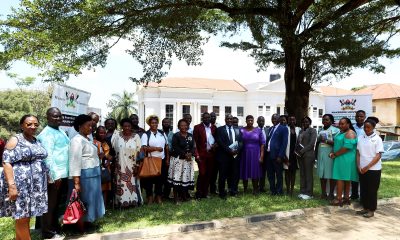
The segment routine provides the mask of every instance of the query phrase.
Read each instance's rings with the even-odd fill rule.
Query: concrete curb
[[[249,224],[266,221],[277,221],[301,217],[324,214],[332,214],[341,212],[352,211],[355,209],[360,207],[359,203],[354,203],[349,206],[339,207],[327,206],[315,208],[297,209],[289,211],[274,212],[272,213],[240,217],[232,218],[226,218],[218,220],[207,221],[190,224],[173,224],[164,226],[160,226],[121,232],[101,233],[91,234],[77,238],[68,238],[71,239],[78,239],[93,240],[97,239],[106,240],[111,240],[134,239],[147,237],[151,237],[170,234],[173,233],[187,232],[233,227],[239,225]],[[378,200],[378,205],[396,204],[400,204],[400,197],[396,197],[394,198],[384,199]]]

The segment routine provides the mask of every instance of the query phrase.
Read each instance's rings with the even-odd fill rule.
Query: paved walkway
[[[210,239],[216,240],[229,239],[247,240],[248,239],[297,239],[306,240],[311,239],[315,240],[332,239],[349,239],[353,240],[358,239],[372,239],[376,240],[381,239],[400,239],[400,204],[388,204],[379,207],[374,218],[366,219],[361,216],[356,215],[354,210],[350,209],[346,209],[332,213],[316,214],[309,216],[300,216],[290,219],[274,221],[266,221],[255,223],[229,226],[220,229],[199,231],[186,233],[176,233],[142,238],[140,239],[181,240]]]
[[[358,204],[354,204],[341,208],[328,206],[316,208],[304,209],[300,209],[284,212],[278,212],[245,217],[231,218],[216,220],[208,222],[201,222],[187,225],[183,224],[174,224],[120,232],[108,233],[98,233],[68,239],[91,240],[113,240],[132,239],[189,240],[208,239],[217,240],[234,239],[238,240],[259,239],[265,239],[280,240],[286,239],[313,240],[322,240],[329,239],[340,240],[344,239],[355,240],[360,239],[364,240],[369,239],[373,240],[386,239],[392,240],[396,239],[400,240],[400,198],[392,198],[378,201],[378,209],[373,218],[367,219],[356,214],[355,210]]]

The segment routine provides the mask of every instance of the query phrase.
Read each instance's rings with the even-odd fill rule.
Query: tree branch
[[[313,32],[317,31],[326,27],[334,21],[344,15],[361,6],[368,3],[370,1],[366,0],[349,0],[349,1],[323,19],[315,23],[309,28],[304,31],[299,35],[303,40],[307,40],[312,36]]]
[[[293,22],[297,24],[301,19],[304,14],[307,10],[314,2],[314,0],[302,0],[298,5],[296,10],[294,14],[294,17]]]
[[[277,9],[272,7],[231,7],[226,4],[222,3],[218,3],[210,1],[198,0],[191,0],[186,2],[178,3],[174,3],[160,4],[139,9],[129,9],[129,12],[135,13],[133,15],[146,13],[157,10],[166,9],[180,8],[191,7],[197,7],[205,9],[218,9],[229,14],[230,16],[243,15],[258,15],[271,17],[276,18],[277,16]],[[119,11],[114,8],[107,9],[107,14],[115,14],[126,15],[126,11]]]

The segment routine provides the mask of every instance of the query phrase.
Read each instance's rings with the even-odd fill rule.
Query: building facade
[[[184,114],[189,113],[192,115],[192,126],[201,122],[201,114],[204,112],[215,112],[217,115],[217,123],[224,126],[224,116],[229,113],[239,118],[239,125],[244,125],[246,115],[252,115],[256,118],[259,116],[265,116],[267,126],[271,125],[270,119],[273,113],[284,114],[285,85],[283,80],[278,80],[267,83],[255,83],[243,86],[238,82],[234,80],[206,79],[194,78],[167,78],[162,80],[159,84],[154,83],[150,83],[146,86],[141,86],[137,92],[139,105],[140,126],[145,127],[145,120],[147,116],[154,114],[158,116],[162,119],[166,117],[171,119],[175,130],[178,120],[182,118]],[[321,118],[324,113],[324,97],[322,93],[316,92],[310,93],[309,117],[312,119],[314,127],[321,127]]]

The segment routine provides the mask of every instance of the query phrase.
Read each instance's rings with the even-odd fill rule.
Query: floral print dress
[[[11,216],[15,219],[28,218],[28,217],[39,216],[47,212],[48,201],[47,192],[47,169],[44,160],[47,156],[47,152],[43,147],[36,139],[32,142],[25,139],[22,134],[16,135],[18,142],[15,148],[10,150],[6,148],[3,154],[3,163],[11,163],[14,173],[14,178],[18,194],[16,201],[8,201],[8,186],[3,171],[0,180],[0,217],[7,217]]]
[[[116,154],[115,183],[116,190],[115,195],[117,204],[122,207],[135,206],[139,205],[143,202],[140,189],[140,182],[137,178],[136,174],[136,168],[137,164],[136,160],[141,147],[141,141],[139,135],[134,133],[129,139],[124,139],[122,132],[113,136],[111,142]]]

